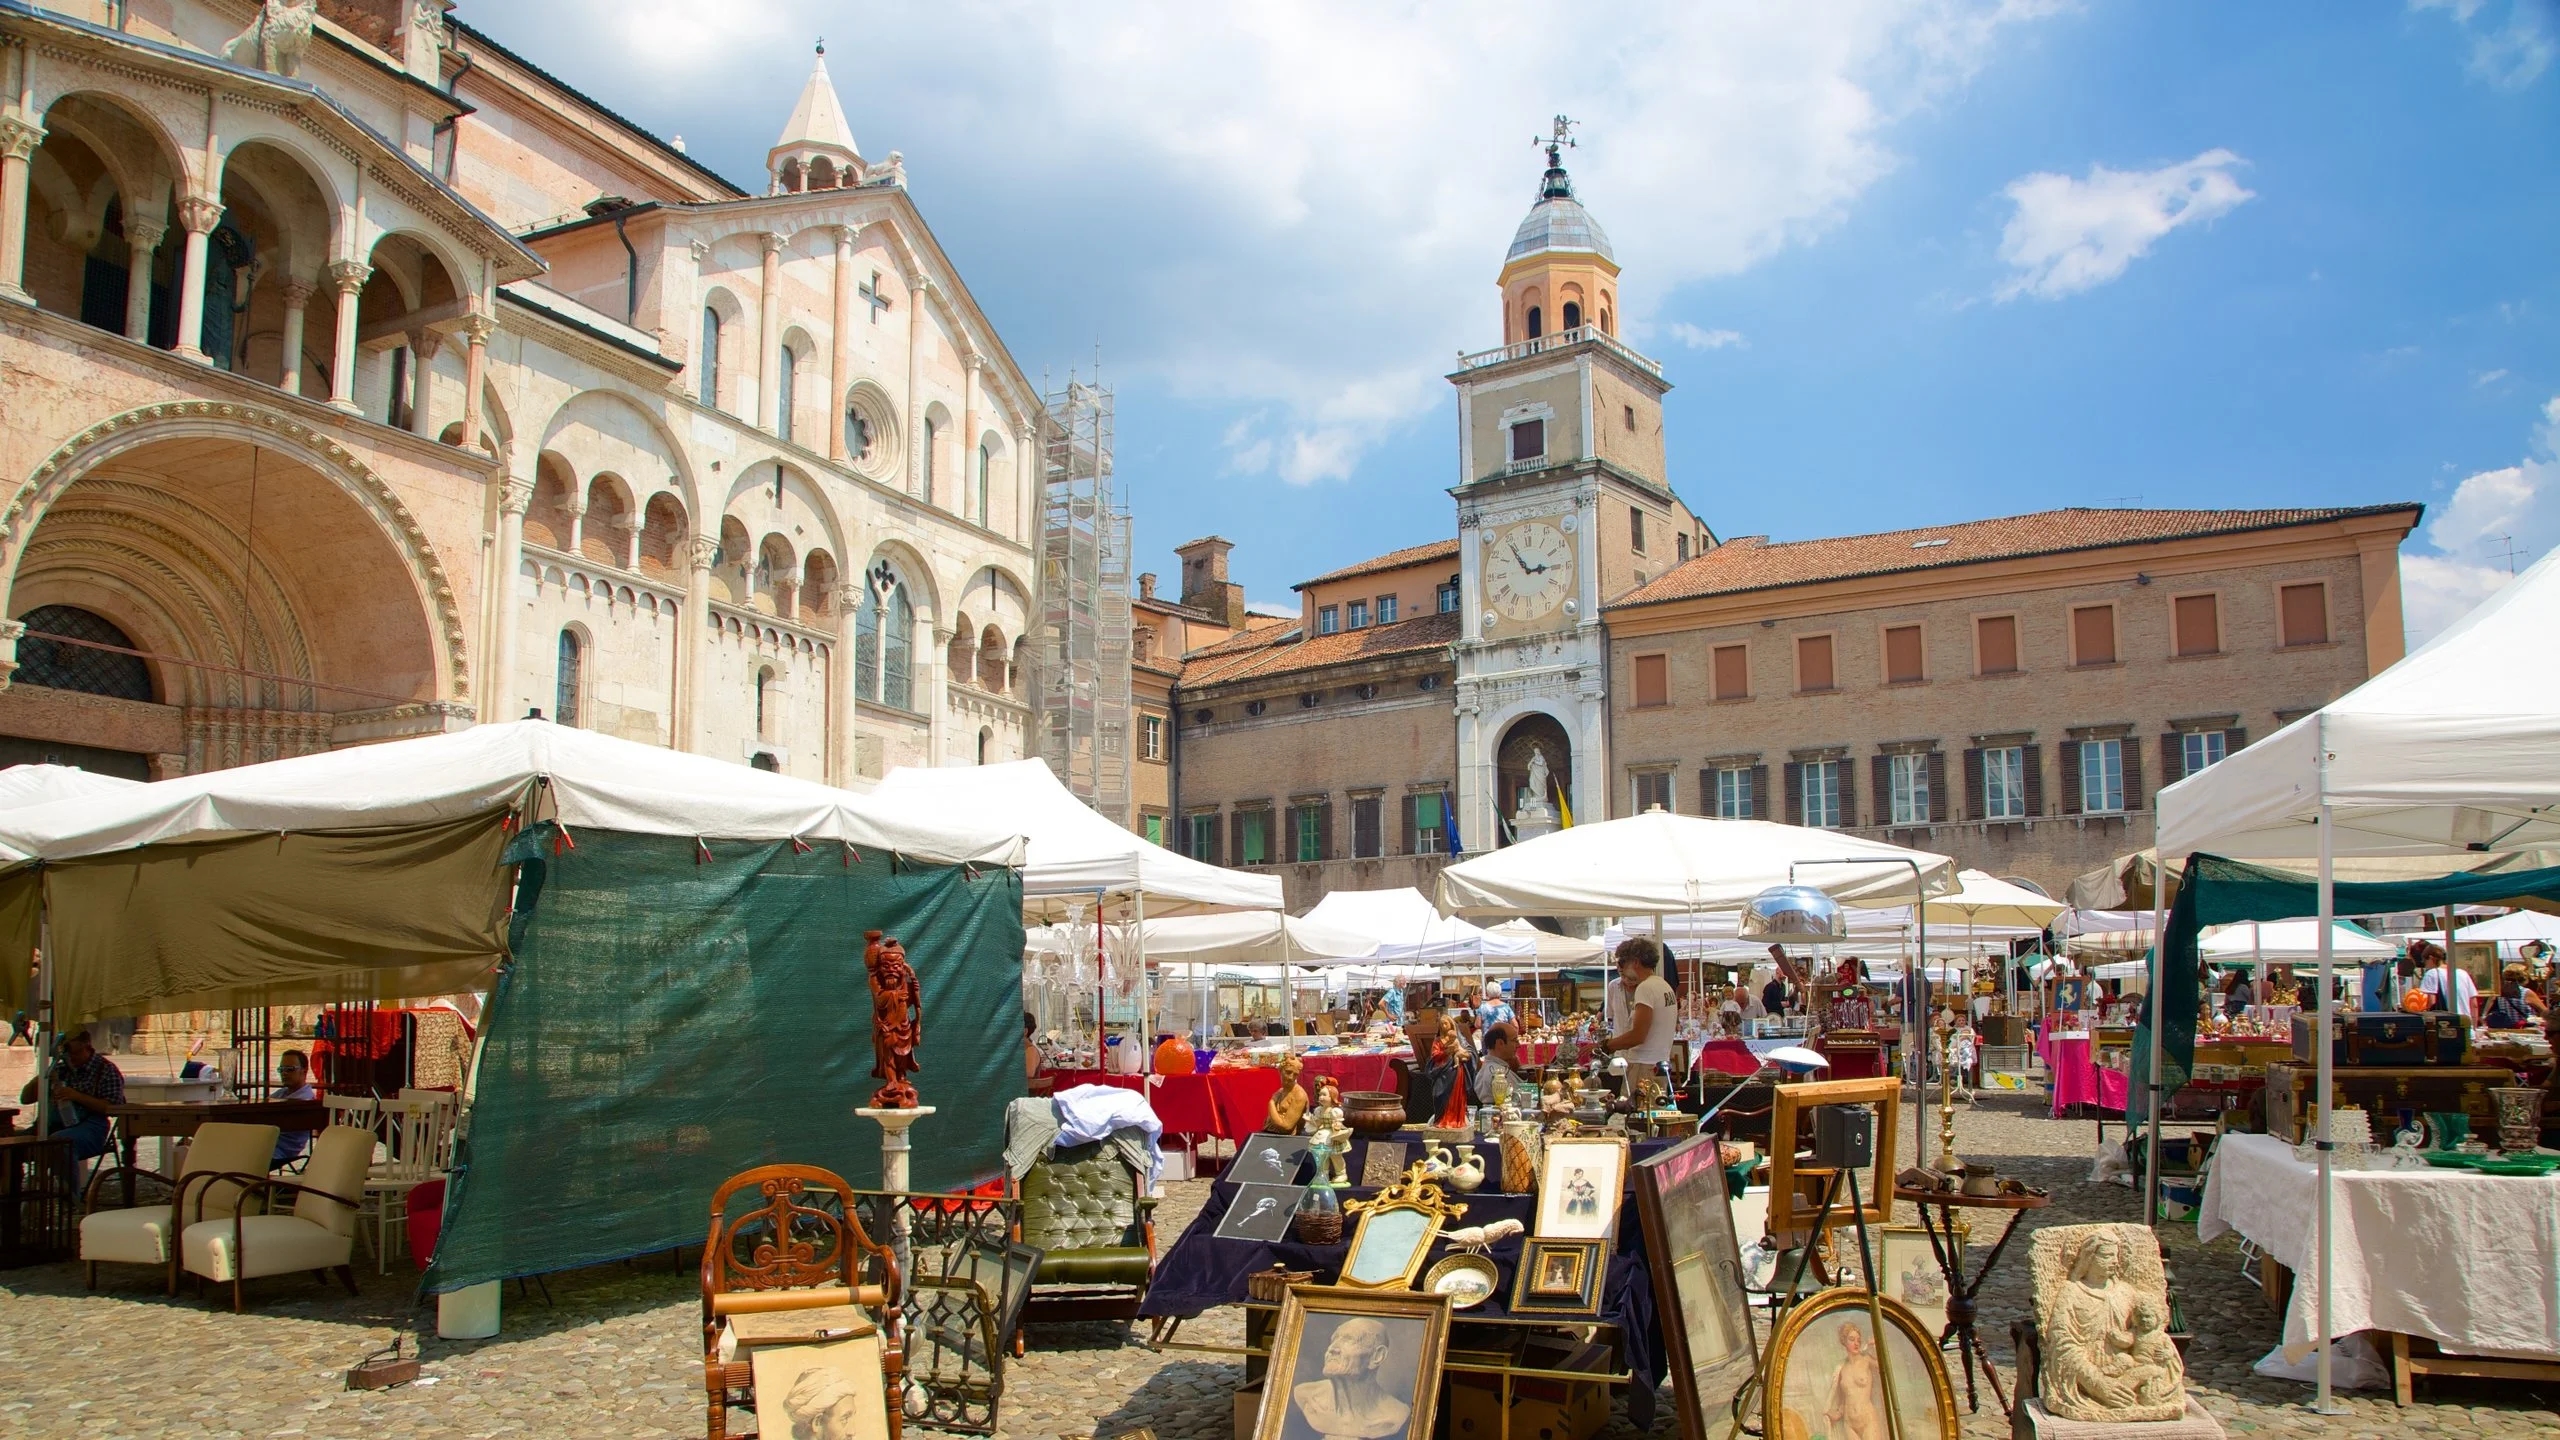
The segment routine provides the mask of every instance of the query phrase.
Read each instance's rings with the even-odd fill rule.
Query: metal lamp
[[[1750,939],[1796,938],[1800,939],[1845,940],[1849,934],[1845,911],[1835,899],[1814,886],[1780,885],[1759,892],[1742,911],[1738,929],[1739,936]]]

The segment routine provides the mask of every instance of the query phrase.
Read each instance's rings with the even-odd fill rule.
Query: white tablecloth
[[[2333,1338],[2376,1329],[2427,1337],[2450,1349],[2476,1353],[2560,1356],[2560,1175],[2536,1179],[2482,1176],[2461,1171],[2340,1170],[2333,1177]],[[2294,1273],[2294,1287],[2283,1334],[2288,1350],[2313,1346],[2317,1324],[2317,1171],[2276,1136],[2231,1134],[2216,1146],[2198,1218],[2201,1241],[2237,1231]]]

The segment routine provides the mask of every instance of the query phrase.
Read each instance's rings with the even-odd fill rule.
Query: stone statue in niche
[[[880,1109],[913,1109],[919,1105],[918,1093],[906,1077],[921,1069],[916,1054],[921,1042],[920,985],[899,941],[876,930],[866,932],[865,960],[873,1009],[873,1076],[886,1082],[871,1096],[870,1107]]]
[[[289,78],[296,76],[304,53],[310,44],[318,11],[318,0],[265,0],[259,14],[243,32],[228,43],[223,54],[228,61]]]
[[[1265,1131],[1269,1133],[1293,1135],[1299,1133],[1309,1104],[1309,1097],[1300,1080],[1304,1064],[1293,1051],[1284,1055],[1280,1063],[1281,1086],[1267,1106]]]
[[[2040,1397],[2047,1410],[2063,1419],[2094,1422],[2174,1421],[2185,1413],[2184,1366],[2167,1329],[2169,1311],[2166,1278],[2153,1238],[2141,1225],[2101,1224],[2054,1227],[2036,1233],[2032,1248],[2034,1304],[2042,1351]]]

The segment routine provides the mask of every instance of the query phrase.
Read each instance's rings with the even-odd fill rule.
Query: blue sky
[[[904,152],[914,196],[1020,364],[1034,376],[1102,362],[1118,393],[1119,462],[1145,568],[1173,574],[1171,545],[1221,532],[1255,601],[1290,602],[1289,583],[1369,554],[1450,534],[1455,463],[1449,361],[1500,340],[1493,278],[1541,167],[1530,140],[1558,110],[1584,122],[1568,165],[1624,264],[1622,330],[1667,365],[1673,483],[1720,534],[1801,538],[2082,504],[2244,506],[2426,501],[2430,522],[2404,553],[2413,641],[2439,628],[2560,537],[2560,5],[2553,0],[2171,6],[2115,0],[1844,0],[1819,6],[1705,4],[1574,11],[1507,5],[882,3],[562,0],[512,9],[466,2],[460,16],[751,186],[821,35],[863,153]]]

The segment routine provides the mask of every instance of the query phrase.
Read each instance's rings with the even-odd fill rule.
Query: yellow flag
[[[1561,816],[1561,824],[1563,828],[1570,828],[1574,824],[1568,798],[1560,781],[1556,785],[1556,797]]]

